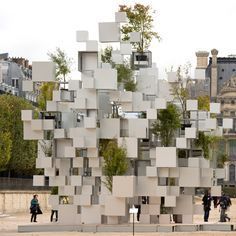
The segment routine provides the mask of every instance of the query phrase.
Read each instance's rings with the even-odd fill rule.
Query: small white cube
[[[23,80],[22,83],[22,91],[33,91],[33,81],[29,80]]]
[[[115,12],[115,22],[120,23],[126,23],[127,21],[127,13],[125,12]]]
[[[130,42],[140,42],[141,40],[141,33],[139,32],[131,32],[130,35]]]
[[[155,98],[155,108],[158,109],[166,109],[166,100],[163,98]]]
[[[196,137],[196,128],[185,128],[185,138],[190,138],[195,139]]]
[[[233,127],[233,119],[229,118],[223,118],[223,128],[228,129],[232,129]]]
[[[220,112],[220,108],[221,104],[219,103],[210,103],[210,113],[214,113],[219,114]]]
[[[120,46],[120,51],[122,55],[131,55],[132,53],[132,47],[130,43],[121,43]]]
[[[88,31],[76,31],[76,41],[79,42],[84,42],[88,41],[89,36]]]
[[[186,106],[186,110],[189,111],[199,110],[198,109],[198,101],[196,100],[187,100]]]

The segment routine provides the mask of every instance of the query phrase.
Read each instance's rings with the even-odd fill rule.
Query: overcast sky
[[[63,49],[70,57],[74,58],[75,63],[74,68],[76,68],[76,57],[78,49],[78,44],[75,40],[75,34],[76,30],[88,30],[90,39],[98,39],[98,22],[110,22],[114,21],[114,14],[118,9],[118,4],[123,4],[132,5],[136,2],[151,5],[156,12],[154,16],[155,20],[155,30],[158,31],[162,39],[161,42],[154,40],[151,47],[153,54],[153,60],[161,71],[172,66],[184,65],[189,60],[194,68],[196,61],[195,52],[199,50],[209,51],[213,48],[219,49],[219,56],[226,56],[230,54],[236,54],[236,35],[235,31],[236,5],[236,0],[230,0],[225,1],[219,0],[142,0],[137,1],[129,0],[25,0],[2,0],[0,3],[0,53],[8,52],[11,57],[23,57],[28,58],[30,62],[35,61],[48,60],[47,52],[53,52],[57,46]]]

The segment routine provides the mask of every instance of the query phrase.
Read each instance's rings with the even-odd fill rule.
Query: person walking
[[[33,199],[31,201],[30,211],[31,215],[31,222],[37,222],[36,220],[39,207],[38,196],[39,195],[33,195]]]
[[[212,199],[211,195],[209,191],[206,191],[202,199],[204,212],[204,222],[208,222],[209,215],[211,208],[211,203]]]
[[[228,217],[228,215],[226,213],[227,209],[230,207],[231,203],[230,197],[227,196],[223,193],[219,200],[219,201],[218,205],[220,205],[220,221],[218,222],[226,222],[226,220],[230,221],[230,217]]]

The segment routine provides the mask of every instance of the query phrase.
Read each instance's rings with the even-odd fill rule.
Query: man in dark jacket
[[[206,191],[202,199],[204,212],[204,222],[208,222],[209,214],[209,213],[211,209],[211,203],[212,199],[211,195],[209,191]]]
[[[230,221],[230,217],[227,216],[226,212],[228,208],[229,206],[230,208],[231,202],[230,198],[223,193],[222,192],[222,196],[220,197],[218,205],[220,205],[220,222],[226,222],[226,218],[229,222]]]

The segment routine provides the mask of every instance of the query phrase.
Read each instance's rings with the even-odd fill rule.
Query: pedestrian
[[[31,201],[30,211],[31,215],[31,222],[38,222],[36,221],[37,215],[38,214],[42,214],[42,212],[39,205],[38,199],[38,195],[36,193],[34,196],[33,194],[33,199]]]
[[[53,222],[53,217],[55,213],[55,218],[56,216],[55,220],[57,223],[58,219],[58,209],[57,211],[54,207],[51,211],[51,214],[50,221]]]
[[[211,195],[209,191],[206,191],[202,199],[204,212],[204,222],[208,222],[209,215],[211,208],[211,203],[212,199]]]
[[[226,222],[226,220],[230,221],[230,217],[228,217],[228,215],[226,213],[227,209],[230,207],[231,203],[230,197],[225,195],[225,193],[222,193],[222,195],[219,200],[218,205],[220,205],[220,222]]]

